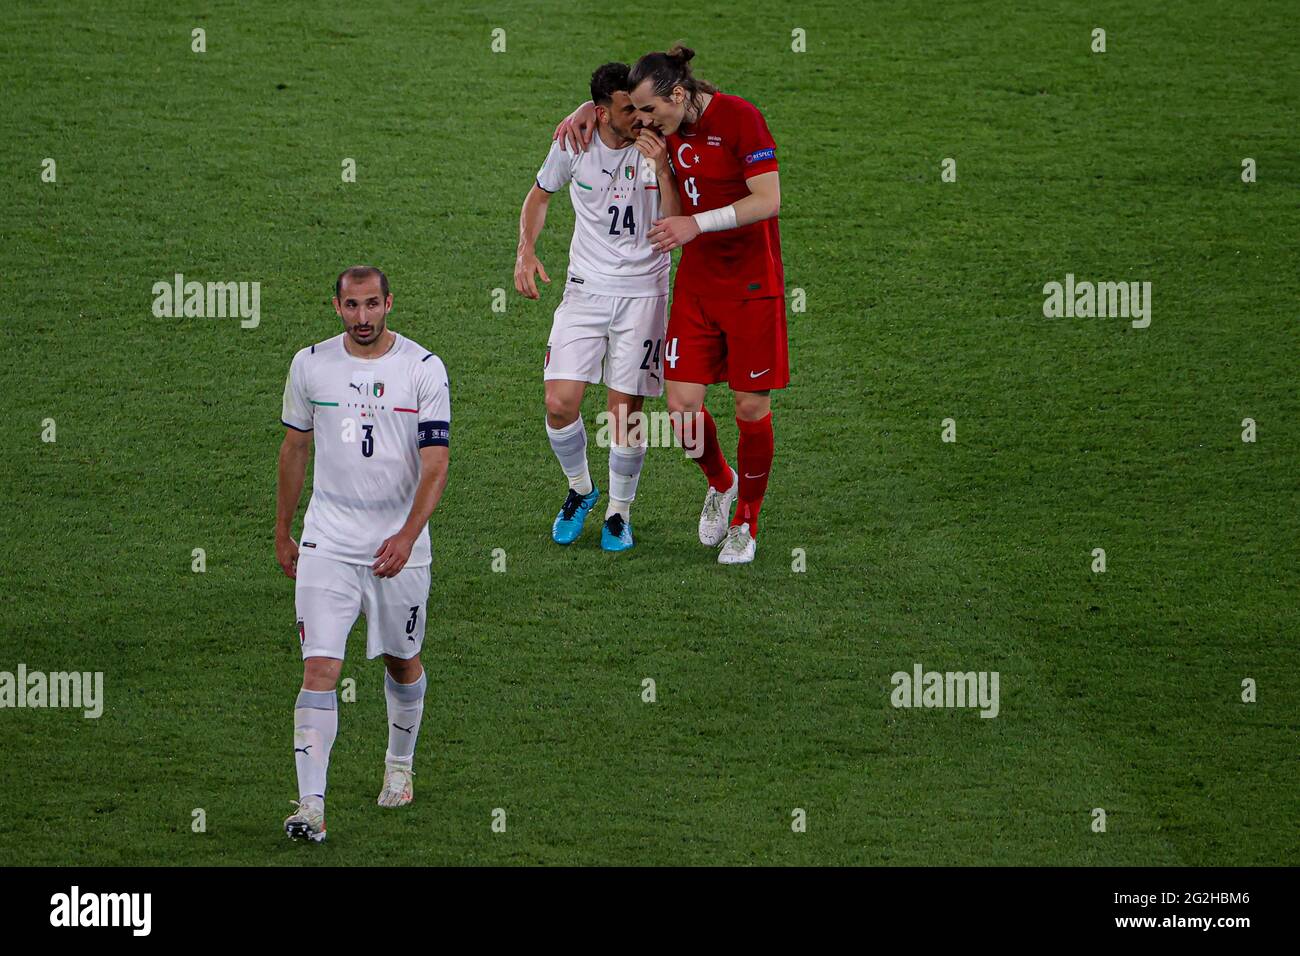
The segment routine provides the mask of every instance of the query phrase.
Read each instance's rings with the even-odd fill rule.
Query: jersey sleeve
[[[553,193],[564,187],[571,181],[573,173],[574,155],[560,148],[560,143],[557,139],[552,144],[545,161],[537,173],[536,180],[539,187],[549,193]]]
[[[307,432],[313,430],[313,408],[308,398],[305,363],[308,350],[304,349],[297,353],[291,363],[285,384],[282,403],[282,424],[298,431]]]
[[[439,357],[430,352],[419,364],[417,372],[418,418],[418,447],[449,446],[451,407],[449,381],[445,366]]]
[[[779,169],[775,154],[775,144],[762,113],[750,103],[744,102],[742,109],[738,111],[733,149],[742,169],[742,174],[746,179]]]

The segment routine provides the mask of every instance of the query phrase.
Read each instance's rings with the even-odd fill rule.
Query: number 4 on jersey
[[[678,340],[675,336],[667,342],[663,355],[665,361],[670,368],[675,368],[678,357]]]

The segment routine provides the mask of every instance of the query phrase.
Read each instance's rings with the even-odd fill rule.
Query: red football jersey
[[[726,206],[750,194],[745,179],[778,169],[774,141],[759,110],[741,97],[716,92],[695,124],[683,124],[667,141],[685,216]],[[784,296],[784,281],[777,216],[731,230],[703,233],[683,247],[673,290],[707,297],[748,298]]]

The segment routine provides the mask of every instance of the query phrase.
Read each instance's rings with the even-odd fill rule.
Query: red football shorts
[[[663,362],[666,380],[711,384],[726,381],[733,391],[759,391],[784,388],[789,383],[789,361],[784,297],[742,299],[710,298],[674,293],[667,329]]]

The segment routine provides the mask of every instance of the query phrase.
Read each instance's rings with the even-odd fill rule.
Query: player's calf
[[[389,726],[389,742],[385,760],[386,767],[383,785],[377,801],[382,807],[399,807],[410,803],[413,797],[412,766],[422,717],[424,700],[427,688],[427,675],[423,670],[417,655],[407,660],[386,655],[385,693]]]

